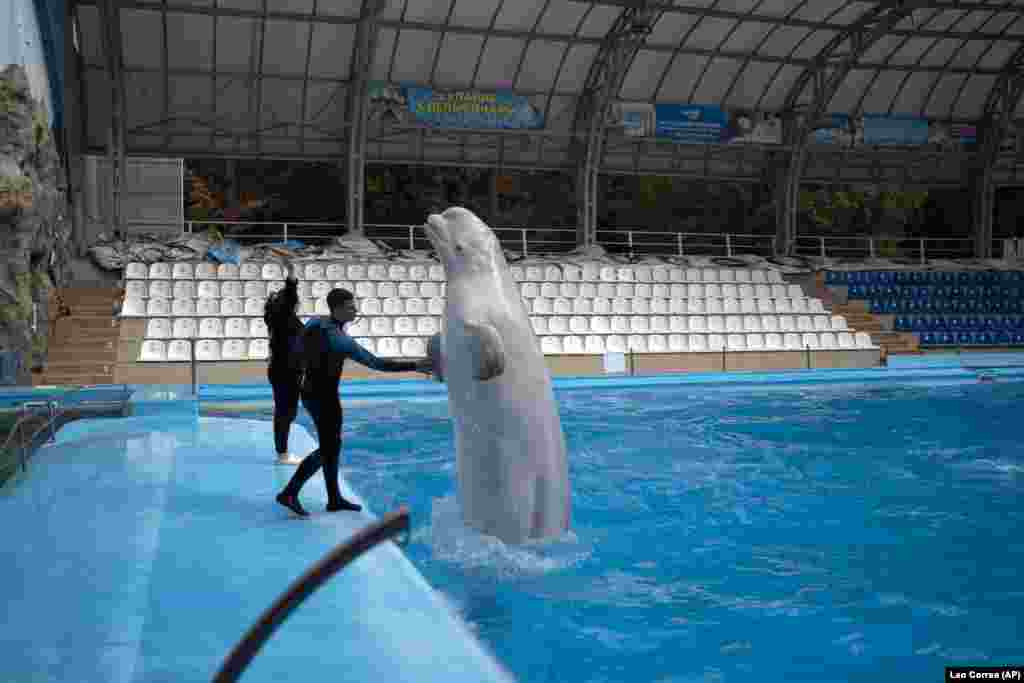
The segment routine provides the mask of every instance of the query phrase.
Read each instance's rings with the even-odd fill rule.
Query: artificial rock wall
[[[24,69],[16,64],[0,69],[0,350],[22,352],[25,366],[17,383],[29,383],[28,368],[41,365],[45,361],[50,320],[50,299],[53,288],[66,285],[71,253],[71,223],[67,200],[64,170],[44,108],[31,97],[28,80]]]

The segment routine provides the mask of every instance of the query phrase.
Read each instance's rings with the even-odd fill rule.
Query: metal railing
[[[128,393],[128,385],[110,385],[114,387],[120,386],[124,397],[118,401],[101,400],[93,401],[84,401],[68,404],[70,399],[93,387],[87,386],[80,387],[63,396],[58,400],[39,400],[22,402],[18,408],[18,417],[0,448],[0,452],[8,451],[16,437],[19,456],[18,465],[23,472],[27,470],[28,462],[35,450],[41,445],[55,443],[57,430],[68,422],[84,417],[114,416],[119,413],[123,415]],[[40,417],[39,410],[45,411],[45,421],[30,433],[25,428],[29,422]],[[37,443],[41,435],[48,430],[49,434],[44,441]]]
[[[770,256],[775,253],[776,234],[659,231],[627,227],[623,228],[601,228],[596,231],[597,243],[611,253],[630,256],[718,256],[751,255]],[[930,259],[970,258],[974,256],[974,240],[970,238],[944,238],[855,235],[800,235],[795,238],[794,254],[798,256],[837,258],[866,258],[889,257],[917,259],[922,265]],[[347,232],[346,224],[289,221],[275,222],[185,221],[185,234],[191,234],[208,226],[216,226],[224,237],[246,244],[294,239],[320,245],[329,243]],[[523,257],[565,254],[578,246],[576,227],[494,227],[494,232],[504,247],[520,253]],[[365,224],[364,236],[400,250],[430,249],[430,245],[420,225],[394,224]],[[993,239],[992,254],[997,257],[1005,251],[1004,239]]]
[[[214,683],[232,683],[238,680],[258,652],[275,631],[302,602],[343,568],[374,547],[402,533],[408,534],[410,527],[409,513],[405,506],[401,506],[397,511],[390,513],[374,523],[364,528],[329,553],[289,586],[259,618],[229,653],[213,678]]]

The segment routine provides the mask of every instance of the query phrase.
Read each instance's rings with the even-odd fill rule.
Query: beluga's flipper
[[[496,328],[490,324],[465,322],[464,326],[466,332],[471,338],[475,348],[475,357],[477,361],[476,371],[474,375],[475,379],[485,381],[498,377],[504,373],[506,362],[504,345]]]
[[[433,375],[438,382],[445,382],[444,377],[445,361],[442,349],[442,341],[440,332],[430,337],[427,346],[427,356],[431,362]]]

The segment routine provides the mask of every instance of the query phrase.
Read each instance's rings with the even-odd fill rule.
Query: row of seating
[[[930,317],[901,317],[895,319],[894,324],[895,330],[920,332],[933,331],[990,331],[997,332],[1003,330],[1010,332],[1019,331],[1024,331],[1024,317],[982,317],[972,316],[963,318],[938,316]]]
[[[926,300],[914,299],[871,301],[869,308],[872,313],[879,314],[923,313],[985,314],[1024,313],[1024,299],[962,299],[958,300],[940,299],[930,299]]]
[[[588,335],[544,336],[540,338],[541,351],[546,355],[569,354],[603,354],[608,352],[663,353],[685,353],[870,349],[874,347],[867,333],[823,332],[822,333],[714,334]],[[178,362],[191,361],[194,342],[196,361],[247,360],[265,360],[270,352],[267,339],[224,339],[145,340],[141,346],[139,360],[143,362]],[[378,356],[422,358],[426,351],[426,338],[356,338],[360,344]]]
[[[699,283],[741,283],[764,284],[783,283],[781,275],[775,270],[750,269],[686,268],[667,266],[620,266],[593,263],[583,264],[514,265],[509,268],[516,281],[583,282]],[[125,269],[125,280],[190,280],[281,280],[285,275],[280,263],[247,262],[239,265],[183,262],[172,263],[162,262],[153,264],[129,263]],[[317,281],[437,281],[445,281],[444,267],[435,263],[404,264],[378,262],[374,263],[311,263],[297,265],[296,275],[300,280]]]
[[[998,332],[985,331],[965,332],[926,332],[921,335],[920,344],[924,346],[1024,346],[1024,332],[1010,332],[1005,330]]]
[[[525,298],[649,298],[717,298],[756,299],[805,298],[805,293],[799,285],[703,284],[585,283],[525,282],[520,284],[521,295]],[[151,280],[131,280],[126,283],[125,298],[263,298],[283,288],[283,281]],[[427,282],[358,282],[342,281],[334,282],[326,281],[299,282],[298,295],[303,298],[317,298],[325,296],[335,287],[351,290],[357,298],[431,298],[445,295],[447,283]]]
[[[740,316],[563,316],[531,317],[531,323],[536,335],[578,334],[696,332],[704,333],[848,331],[846,320],[841,316],[749,316]],[[153,318],[148,321],[145,339],[192,338],[268,338],[267,326],[261,318]],[[393,336],[408,337],[433,335],[441,329],[440,317],[362,317],[349,325],[348,331],[352,336],[387,337]]]
[[[816,299],[699,299],[625,298],[601,298],[557,299],[541,298],[525,300],[528,312],[535,315],[666,314],[821,314],[825,312],[821,301]],[[262,316],[266,299],[253,297],[244,300],[239,298],[205,299],[178,298],[126,299],[121,311],[121,317],[168,317]],[[439,297],[427,299],[417,298],[363,299],[359,301],[359,310],[364,315],[442,315],[445,301]],[[300,313],[307,316],[330,315],[325,296],[317,299],[300,299]]]
[[[1019,285],[907,285],[903,286],[887,285],[853,285],[848,288],[849,298],[878,300],[895,299],[930,299],[934,298],[945,299],[988,299],[992,298],[1015,299],[1020,297],[1024,291]]]
[[[826,285],[910,284],[923,285],[926,284],[971,285],[1024,283],[1024,271],[993,271],[984,271],[826,271]]]

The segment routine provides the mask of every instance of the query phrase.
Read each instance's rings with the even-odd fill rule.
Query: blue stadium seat
[[[1012,271],[1001,271],[997,273],[998,277],[998,282],[1001,284],[1007,284],[1013,281],[1012,275]]]
[[[962,286],[970,284],[971,280],[971,274],[967,272],[956,272],[956,282]]]
[[[944,284],[949,285],[953,285],[956,281],[956,273],[946,271],[941,273],[941,280]]]
[[[894,276],[894,282],[901,285],[905,284],[909,284],[911,281],[911,276],[910,272],[906,271],[897,271]]]
[[[1024,272],[1018,271],[1010,271],[1010,281],[1017,283],[1024,282]]]
[[[928,346],[935,345],[936,341],[935,335],[931,332],[927,332],[921,335],[921,345]]]
[[[894,283],[895,281],[894,273],[891,271],[884,271],[880,273],[879,278],[882,283],[890,285]]]
[[[948,329],[952,331],[958,331],[963,329],[963,322],[961,318],[956,316],[954,316],[946,319],[947,330]]]
[[[949,289],[949,296],[952,298],[957,299],[963,296],[963,288],[958,285],[952,285]]]
[[[975,299],[979,297],[981,291],[979,287],[974,285],[971,285],[964,288],[962,296],[971,299]]]
[[[1000,295],[996,293],[999,291],[999,290],[991,285],[986,285],[981,288],[981,297],[987,299],[995,298],[995,297]]]
[[[894,329],[901,331],[910,331],[912,328],[912,324],[910,319],[902,316],[897,316],[894,321]]]
[[[1015,332],[1011,337],[1012,343],[1015,346],[1024,346],[1024,333],[1019,332]]]
[[[879,275],[878,271],[867,271],[865,274],[865,282],[871,284],[875,284],[879,283]]]
[[[830,270],[825,272],[825,281],[826,285],[836,284],[840,283],[835,272]]]
[[[921,271],[913,271],[911,281],[915,284],[924,284],[926,281],[926,274]]]
[[[948,322],[946,318],[942,316],[936,316],[931,319],[931,329],[938,331],[944,331],[948,329]]]
[[[995,343],[1002,346],[1006,346],[1010,345],[1011,341],[1011,336],[1008,332],[1004,331],[1000,331],[995,334]]]
[[[994,344],[994,338],[992,333],[986,331],[982,332],[974,332],[975,339],[975,343],[986,345],[990,345]]]
[[[921,312],[922,308],[922,302],[917,299],[907,299],[907,305],[906,310],[909,312],[916,313]]]
[[[984,320],[984,329],[987,331],[995,331],[1001,328],[1001,320],[993,317],[986,317]]]
[[[851,284],[864,284],[866,281],[863,272],[859,271],[850,271],[848,274],[848,278],[847,282]]]
[[[950,346],[955,345],[956,341],[955,335],[949,332],[943,332],[937,335],[937,344],[945,346]]]
[[[971,299],[961,300],[961,312],[972,314],[978,312],[978,301]]]
[[[983,271],[981,274],[981,283],[990,285],[995,284],[999,282],[999,276],[998,272],[994,271]]]
[[[961,332],[957,334],[957,344],[962,346],[965,345],[969,345],[973,343],[972,333],[968,332]]]
[[[980,319],[974,316],[969,316],[964,319],[963,329],[970,331],[976,330],[980,330],[982,326]]]
[[[924,282],[932,285],[940,283],[940,278],[939,273],[933,271],[929,271],[924,274],[925,276]]]
[[[929,319],[922,316],[914,316],[912,324],[914,331],[927,331],[931,330],[931,324]]]
[[[894,314],[900,311],[899,301],[895,299],[890,298],[885,300],[884,303],[883,310],[885,314]]]
[[[869,309],[872,314],[884,314],[884,302],[880,299],[872,299],[870,302]]]
[[[1015,329],[1024,331],[1024,317],[1015,317]]]
[[[863,299],[865,296],[865,291],[863,286],[858,284],[851,284],[848,289],[848,297],[852,299]]]
[[[1012,331],[1017,329],[1017,318],[1010,316],[1004,316],[1001,320],[1001,326],[1003,330]]]

